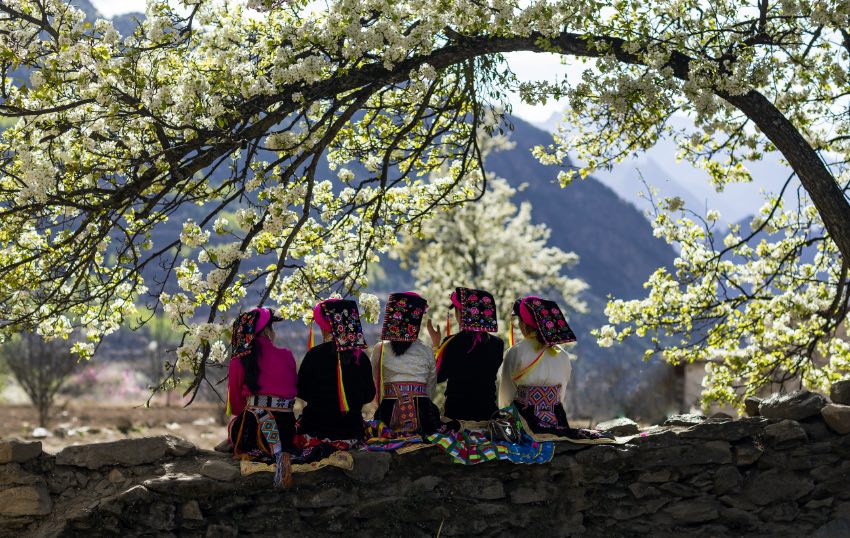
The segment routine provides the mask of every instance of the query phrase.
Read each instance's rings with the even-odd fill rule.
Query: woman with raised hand
[[[382,329],[381,341],[373,349],[373,374],[378,394],[379,405],[374,416],[398,434],[431,434],[440,427],[439,411],[432,401],[436,384],[436,365],[433,349],[418,339],[422,320],[427,310],[427,301],[415,292],[391,293],[386,304]]]
[[[497,319],[495,299],[486,291],[459,287],[450,295],[451,306],[461,331],[454,335],[447,335],[441,343],[441,335],[429,319],[428,328],[437,356],[437,383],[446,381],[444,416],[455,420],[478,421],[489,420],[497,408],[496,379],[504,351],[504,342],[497,336],[489,334],[497,331]]]
[[[296,362],[290,349],[275,347],[273,323],[282,320],[269,308],[257,308],[239,315],[233,323],[228,383],[227,413],[234,416],[229,425],[228,431],[235,456],[261,459],[272,458],[280,465],[286,449],[292,448],[296,428],[293,410],[297,381]],[[279,472],[275,484],[280,486],[282,467],[278,465]]]
[[[351,300],[330,299],[315,305],[313,320],[321,328],[323,343],[309,349],[302,362],[298,374],[298,397],[306,402],[298,424],[298,431],[316,441],[327,440],[344,442],[351,446],[364,438],[364,423],[361,411],[363,406],[373,401],[375,394],[375,385],[372,378],[372,367],[368,355],[362,351],[366,346],[357,305]]]
[[[554,302],[534,296],[529,296],[515,301],[512,314],[520,319],[518,323],[523,339],[508,350],[501,370],[499,396],[500,406],[505,407],[514,403],[527,426],[534,434],[548,434],[576,438],[596,438],[600,435],[589,430],[571,429],[565,413],[566,391],[571,375],[571,357],[559,344],[575,342],[575,335],[565,319],[562,309]]]

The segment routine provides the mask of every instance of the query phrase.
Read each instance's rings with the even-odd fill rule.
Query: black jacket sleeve
[[[300,365],[297,375],[297,397],[308,403],[314,399],[316,394],[316,382],[314,364],[316,360],[316,354],[315,350],[309,350],[306,354]]]
[[[369,356],[365,353],[361,353],[360,362],[358,370],[359,383],[361,386],[362,401],[361,406],[370,403],[375,398],[376,392],[375,382],[373,376],[372,365]]]
[[[439,383],[447,381],[451,377],[454,363],[458,352],[459,339],[457,335],[453,335],[446,338],[443,343],[444,345],[443,353],[438,372],[437,373],[437,382]]]

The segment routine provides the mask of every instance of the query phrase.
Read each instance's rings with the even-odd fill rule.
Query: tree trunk
[[[50,406],[48,402],[43,399],[40,399],[37,408],[39,418],[38,419],[39,426],[45,428],[47,427],[49,419],[49,410]]]

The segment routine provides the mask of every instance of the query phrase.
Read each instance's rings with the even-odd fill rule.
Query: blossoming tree
[[[773,3],[619,0],[615,2],[336,0],[318,7],[303,0],[252,2],[256,12],[235,1],[186,0],[180,12],[157,0],[149,2],[145,20],[133,36],[120,36],[108,21],[86,22],[82,13],[59,0],[4,0],[0,5],[0,115],[17,121],[0,140],[0,322],[4,335],[31,326],[47,337],[60,337],[84,326],[90,340],[74,346],[85,357],[102,336],[114,330],[147,292],[185,333],[178,355],[193,366],[195,386],[203,379],[205,360],[223,357],[224,319],[250,289],[261,288],[259,302],[276,301],[288,317],[300,316],[314,296],[363,288],[367,263],[394,246],[397,234],[434,209],[477,197],[485,186],[476,134],[491,106],[504,100],[504,90],[515,87],[530,104],[553,96],[570,98],[572,123],[582,129],[577,137],[559,136],[537,156],[555,165],[573,148],[585,159],[580,176],[650,146],[664,132],[679,139],[683,157],[707,169],[718,186],[749,179],[744,163],[774,149],[781,152],[808,195],[799,219],[779,210],[764,213],[764,226],[785,232],[785,242],[750,254],[735,233],[723,251],[712,248],[686,219],[663,218],[658,233],[696,246],[684,248],[679,275],[655,275],[647,304],[612,307],[612,320],[643,330],[662,330],[704,320],[719,328],[740,317],[742,330],[761,318],[748,307],[776,293],[767,321],[787,336],[813,319],[823,321],[812,346],[795,337],[790,347],[721,331],[740,352],[719,356],[714,380],[730,386],[745,361],[756,360],[760,374],[769,368],[822,374],[805,378],[814,383],[848,372],[847,351],[833,335],[847,313],[846,259],[850,252],[850,206],[846,196],[847,122],[848,6],[842,2],[795,0]],[[596,67],[575,84],[546,81],[518,84],[499,54],[521,50],[597,58]],[[186,204],[197,204],[198,218],[184,224],[181,236],[161,239],[157,232]],[[700,282],[700,288],[684,294],[671,324],[657,290],[681,290]],[[695,122],[694,132],[674,133],[666,120],[674,113],[688,114]],[[812,241],[821,249],[815,265],[801,263],[800,244]],[[740,288],[729,310],[713,310],[724,289]],[[801,306],[786,294],[793,289],[818,300]],[[827,365],[815,366],[809,358],[814,347],[828,354]],[[177,275],[180,292],[160,293],[171,274]],[[447,172],[438,182],[419,179],[445,165]],[[726,278],[739,270],[756,284]],[[367,174],[354,175],[352,162],[364,163]],[[269,261],[262,266],[246,266],[248,256]],[[728,253],[746,257],[746,261],[723,259]],[[791,353],[795,363],[775,362]],[[14,79],[26,68],[29,80]]]
[[[432,218],[423,220],[415,233],[404,234],[398,249],[389,254],[401,258],[403,265],[411,267],[417,287],[430,301],[429,317],[443,321],[450,316],[448,294],[458,286],[488,290],[495,298],[502,336],[507,336],[514,299],[533,293],[561,297],[572,311],[586,312],[586,306],[579,296],[588,286],[584,281],[566,276],[563,272],[578,263],[578,255],[547,245],[552,230],[546,225],[532,223],[532,204],[524,202],[518,206],[513,200],[517,191],[504,179],[488,175],[488,186],[481,198],[475,202],[437,212]],[[481,138],[482,158],[494,150],[505,149],[509,144],[503,137]]]

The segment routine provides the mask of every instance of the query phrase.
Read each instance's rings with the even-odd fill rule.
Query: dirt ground
[[[129,438],[171,434],[190,441],[200,448],[210,449],[226,438],[223,406],[197,402],[188,407],[177,405],[167,407],[163,405],[146,408],[73,401],[63,409],[56,410],[47,428],[49,435],[41,439],[45,452],[54,453],[69,445],[108,441]],[[38,426],[36,413],[32,407],[24,405],[11,405],[1,404],[0,409],[0,438],[32,439],[33,430]]]

